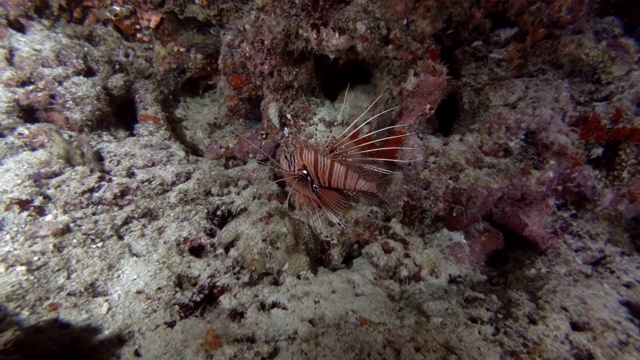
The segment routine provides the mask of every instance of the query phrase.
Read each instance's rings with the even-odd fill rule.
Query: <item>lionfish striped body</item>
[[[358,193],[376,194],[377,188],[376,183],[364,180],[362,176],[345,165],[310,148],[304,147],[299,147],[291,152],[283,152],[280,159],[280,163],[286,171],[295,175],[287,181],[289,185],[296,194],[295,200],[297,209],[305,207],[323,209],[333,221],[339,222],[337,216],[348,208],[347,195],[354,195]]]
[[[400,129],[403,125],[390,126],[359,136],[360,129],[376,118],[396,108],[386,110],[373,116],[351,131],[357,123],[375,104],[379,100],[380,95],[375,101],[336,138],[331,137],[323,151],[307,146],[295,146],[290,150],[285,149],[280,155],[279,162],[283,177],[294,193],[296,209],[305,208],[324,211],[331,220],[339,225],[344,226],[338,216],[349,208],[349,198],[363,194],[375,197],[380,196],[376,173],[388,175],[394,173],[384,166],[384,162],[407,162],[403,160],[398,160],[397,155],[400,150],[409,148],[402,147],[403,139],[410,134]],[[375,134],[386,134],[381,137],[373,138]]]

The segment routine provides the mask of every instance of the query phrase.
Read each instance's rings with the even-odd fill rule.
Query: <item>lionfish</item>
[[[381,178],[394,173],[386,164],[395,163],[410,162],[410,160],[400,160],[397,155],[401,151],[413,148],[403,147],[404,138],[412,134],[402,129],[406,124],[389,126],[361,134],[361,130],[375,119],[398,108],[397,106],[378,113],[359,123],[381,98],[381,93],[360,116],[359,116],[337,137],[330,136],[323,149],[303,144],[293,144],[290,149],[284,148],[277,163],[284,179],[294,194],[295,207],[299,210],[304,208],[323,211],[333,222],[344,228],[339,216],[349,208],[350,200],[362,195],[379,199],[382,195]],[[347,95],[345,95],[338,119],[339,122],[345,105]]]

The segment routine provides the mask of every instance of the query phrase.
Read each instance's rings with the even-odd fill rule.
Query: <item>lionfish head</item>
[[[280,152],[279,161],[279,163],[284,172],[288,173],[289,174],[295,174],[295,163],[293,153],[294,152],[285,148]]]
[[[312,186],[314,182],[308,169],[304,163],[297,158],[295,149],[289,150],[285,148],[281,153],[279,159],[280,165],[283,170],[283,176],[288,177],[294,181],[287,181],[291,185],[294,183]]]

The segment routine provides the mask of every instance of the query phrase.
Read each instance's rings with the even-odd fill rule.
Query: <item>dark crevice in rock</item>
[[[331,58],[326,55],[316,55],[314,61],[316,78],[320,84],[324,96],[331,101],[335,101],[343,90],[349,85],[353,87],[357,85],[363,85],[370,84],[373,76],[365,59],[349,59]]]
[[[211,74],[205,74],[205,75],[186,78],[181,84],[179,89],[179,93],[186,96],[200,96],[203,94],[213,91],[217,88],[217,84],[211,82]]]
[[[493,12],[488,14],[487,17],[491,24],[490,32],[505,28],[510,28],[517,27],[517,23],[513,19],[508,16],[506,12],[502,11]]]
[[[20,106],[20,117],[24,123],[31,124],[35,124],[40,122],[40,120],[37,115],[38,109],[30,105],[26,105],[24,106]]]
[[[204,314],[209,306],[213,306],[217,303],[219,298],[229,290],[228,286],[224,284],[220,284],[211,278],[198,285],[195,292],[189,301],[175,303],[178,308],[180,319],[186,319],[197,313],[201,316]]]
[[[257,96],[255,97],[249,97],[240,99],[239,103],[240,107],[240,112],[239,113],[245,121],[247,121],[250,128],[255,128],[259,126],[262,121],[262,113],[260,107],[263,100],[263,96]]]
[[[624,31],[627,35],[633,37],[636,41],[640,43],[640,3],[636,0],[616,0],[614,1],[606,1],[598,2],[598,7],[597,12],[600,17],[614,16],[621,20]]]
[[[117,128],[120,128],[125,130],[132,134],[136,124],[138,123],[138,116],[135,99],[130,96],[125,96],[127,97],[110,98],[110,108],[112,109],[113,119],[112,125]]]
[[[627,308],[630,314],[635,320],[640,321],[640,302],[631,300],[623,299],[621,301],[620,299],[620,304],[626,308]]]
[[[433,35],[433,39],[440,48],[439,56],[441,62],[447,66],[449,75],[454,79],[458,79],[460,74],[459,64],[455,61],[454,56],[455,51],[461,47],[462,43],[461,33],[453,26],[447,26],[444,30]]]
[[[342,264],[346,266],[347,268],[351,268],[353,264],[353,261],[361,256],[364,245],[355,243],[348,251],[347,251],[342,261]]]
[[[98,75],[95,69],[89,65],[87,64],[83,70],[81,74],[81,76],[85,77],[86,78],[92,78]]]
[[[9,19],[7,22],[8,27],[13,30],[17,32],[22,34],[26,34],[26,28],[24,24],[18,19]]]
[[[460,117],[460,106],[459,97],[457,93],[450,94],[441,101],[435,111],[435,117],[438,127],[437,132],[443,136],[448,137],[453,133],[453,130]]]
[[[489,220],[490,225],[502,233],[505,246],[503,248],[493,251],[487,258],[485,262],[485,266],[496,269],[503,269],[508,266],[514,264],[514,259],[523,259],[534,255],[538,249],[533,243],[526,238],[518,234],[504,226]]]

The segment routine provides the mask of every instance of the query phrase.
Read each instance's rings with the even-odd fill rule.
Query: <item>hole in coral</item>
[[[491,24],[490,32],[496,31],[496,30],[504,28],[510,28],[517,27],[517,23],[512,19],[504,12],[493,12],[486,15]]]
[[[626,222],[625,227],[626,232],[629,234],[629,239],[636,251],[640,253],[640,214]]]
[[[606,1],[598,2],[598,15],[602,17],[613,16],[621,20],[625,34],[634,38],[636,42],[640,42],[640,3],[636,0],[619,0],[617,1]]]
[[[572,331],[577,332],[581,332],[588,331],[590,327],[588,323],[583,321],[578,320],[574,320],[569,322],[570,327]]]
[[[443,99],[437,107],[434,115],[437,122],[438,128],[437,132],[443,136],[447,137],[452,134],[455,125],[459,119],[460,115],[460,105],[458,93],[452,93]]]
[[[175,280],[175,284],[178,289],[183,290],[191,289],[196,286],[198,285],[198,279],[194,276],[192,276],[185,274],[180,273],[176,275]]]
[[[34,107],[30,105],[26,105],[24,106],[20,106],[19,116],[22,120],[24,123],[31,124],[35,124],[40,122],[39,118],[37,116],[37,112],[38,110]]]
[[[109,292],[108,291],[105,287],[94,281],[86,285],[83,289],[85,294],[86,294],[93,298],[96,298],[109,296]]]
[[[278,357],[280,349],[279,346],[275,345],[269,354],[266,355],[266,359],[269,360],[275,359]]]
[[[224,159],[224,161],[223,166],[225,170],[228,170],[236,167],[241,166],[246,164],[246,161],[241,160],[234,156],[229,156]]]
[[[485,266],[496,269],[500,269],[504,268],[509,265],[510,258],[509,253],[506,249],[497,249],[492,252],[487,258],[485,262]]]
[[[243,114],[244,119],[249,123],[249,128],[256,128],[262,121],[262,113],[260,107],[263,97],[253,97],[249,98],[245,98],[241,99],[239,103],[242,104]]]
[[[201,76],[197,77],[191,77],[184,80],[180,86],[179,92],[188,96],[199,96],[205,93],[215,90],[218,84],[211,83],[211,74]]]
[[[88,65],[86,65],[86,66],[81,74],[81,76],[85,77],[86,78],[92,78],[98,75],[94,68]]]
[[[132,40],[129,35],[117,26],[113,26],[112,29],[117,33],[124,39],[128,41],[130,41]]]
[[[30,78],[22,80],[17,84],[19,86],[17,87],[26,88],[36,84],[35,83],[31,78]],[[11,56],[11,61],[13,61],[13,56]],[[13,66],[12,64],[11,66]]]
[[[33,2],[33,11],[36,16],[40,18],[51,18],[54,14],[52,13],[52,9],[50,4],[48,1],[38,0]]]
[[[207,226],[203,231],[203,232],[206,236],[210,238],[214,238],[216,237],[218,233],[218,229],[214,226]]]
[[[24,24],[19,19],[13,18],[15,19],[10,19],[7,23],[8,27],[17,32],[22,34],[26,34],[26,28]]]
[[[259,304],[260,310],[264,312],[266,312],[270,311],[275,308],[283,310],[288,310],[288,308],[285,303],[280,302],[282,301],[274,300],[269,303],[264,300],[261,300]]]
[[[228,255],[232,249],[236,246],[237,242],[238,241],[234,239],[234,240],[225,245],[223,248],[225,255]]]
[[[196,258],[203,258],[205,254],[206,250],[206,246],[205,244],[201,242],[196,242],[198,243],[192,243],[187,246],[187,250],[190,255]]]
[[[640,302],[631,300],[624,299],[619,301],[619,303],[627,309],[632,317],[637,320],[640,321]]]
[[[475,325],[481,324],[482,322],[480,318],[473,316],[471,316],[466,319],[471,323]]]
[[[496,269],[502,269],[513,263],[517,263],[516,259],[523,260],[528,257],[533,256],[537,250],[537,247],[526,238],[518,234],[504,226],[489,220],[490,225],[502,233],[504,243],[504,247],[493,251],[487,258],[485,262],[485,266]]]
[[[245,319],[246,315],[246,311],[234,308],[229,311],[228,316],[229,319],[234,322],[238,322],[238,323]]]
[[[351,88],[357,85],[363,85],[370,84],[373,76],[365,60],[363,59],[352,59],[344,60],[337,58],[333,59],[326,55],[319,55],[314,58],[315,73],[316,77],[319,81],[321,89],[325,97],[331,101],[335,101],[343,90],[350,84]]]
[[[455,60],[454,62],[454,53],[462,44],[461,33],[452,25],[450,23],[444,31],[434,34],[433,38],[436,43],[440,46],[440,50],[439,54],[440,60],[443,64],[447,64],[448,72],[450,76],[456,79],[459,78],[460,73],[459,66]],[[451,23],[450,19],[448,22]]]
[[[132,135],[135,127],[138,122],[138,116],[135,101],[133,97],[122,97],[118,98],[110,98],[110,106],[113,112],[114,123],[115,127],[123,129],[127,131]]]
[[[594,169],[603,170],[609,173],[615,171],[617,160],[620,154],[621,148],[621,143],[617,141],[611,141],[604,145],[599,153],[599,155],[588,159],[587,163],[593,167]]]
[[[237,337],[232,340],[235,343],[244,343],[253,344],[257,343],[257,339],[255,334],[254,333],[250,333],[252,334],[242,335]]]
[[[206,218],[213,226],[220,230],[224,228],[236,215],[232,210],[223,204],[217,202],[213,208],[208,210]]]
[[[362,244],[356,243],[347,251],[343,259],[342,264],[346,266],[346,268],[350,269],[353,265],[353,261],[358,258],[362,255],[362,250],[364,247]]]
[[[262,120],[261,103],[264,97],[260,96],[256,96],[254,97],[248,97],[242,98],[233,104],[229,106],[228,112],[232,113],[246,121],[249,128],[255,128],[259,126]]]
[[[9,67],[14,67],[15,57],[16,53],[16,49],[10,46],[7,50],[7,55],[6,53],[5,59]],[[25,87],[34,83],[30,76],[26,79],[23,79],[19,80],[18,86],[21,87]],[[25,85],[22,84],[27,84]]]
[[[208,279],[197,286],[196,291],[191,297],[189,301],[175,303],[178,308],[180,319],[185,319],[190,317],[197,312],[200,316],[204,315],[208,307],[215,305],[220,297],[230,290],[227,284],[220,284],[212,279]]]
[[[402,216],[399,222],[404,226],[411,229],[415,227],[417,221],[423,217],[425,213],[425,210],[413,203],[409,201],[405,201],[402,206]]]

